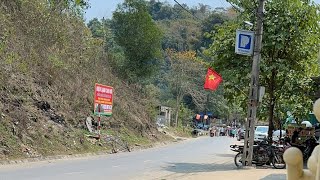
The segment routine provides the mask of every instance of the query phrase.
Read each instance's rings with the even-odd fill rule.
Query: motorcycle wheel
[[[242,163],[242,158],[243,154],[244,153],[240,152],[237,154],[236,155],[234,159],[235,165],[239,168],[243,166]]]
[[[262,166],[266,164],[267,163],[255,163],[256,166]]]
[[[304,162],[307,162],[309,158],[310,157],[312,152],[313,152],[313,149],[312,148],[308,146],[309,147],[305,147],[307,148],[303,151],[303,158]]]
[[[274,168],[277,169],[283,169],[287,166],[286,165],[284,161],[283,156],[280,154],[275,154],[273,158],[272,159],[272,163]]]

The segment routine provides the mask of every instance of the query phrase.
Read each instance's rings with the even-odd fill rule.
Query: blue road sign
[[[239,54],[251,56],[253,54],[254,44],[254,32],[252,31],[241,30],[237,30],[236,35],[236,40],[235,51],[238,55]]]

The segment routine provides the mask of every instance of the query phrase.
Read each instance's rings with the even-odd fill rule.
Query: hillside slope
[[[16,158],[98,151],[108,149],[106,145],[101,146],[91,141],[84,135],[89,133],[85,129],[85,118],[91,115],[93,106],[93,91],[95,82],[115,87],[113,117],[102,119],[102,133],[119,134],[124,139],[133,144],[142,144],[160,140],[166,137],[157,132],[150,114],[150,95],[143,88],[133,85],[128,85],[114,75],[110,67],[108,55],[103,53],[101,42],[93,38],[82,20],[75,14],[74,9],[58,7],[47,5],[47,1],[41,0],[28,1],[24,0],[18,1],[0,1],[0,8],[0,148],[0,160]]]

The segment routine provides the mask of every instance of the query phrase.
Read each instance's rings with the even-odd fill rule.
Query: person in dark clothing
[[[296,128],[294,132],[293,131],[292,139],[292,143],[296,143],[297,138],[298,140],[299,134],[302,130],[301,126],[298,130]]]

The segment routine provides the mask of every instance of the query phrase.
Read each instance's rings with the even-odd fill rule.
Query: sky
[[[100,19],[103,17],[107,18],[111,18],[112,16],[112,12],[116,9],[117,5],[118,4],[124,2],[124,0],[89,0],[89,1],[91,8],[89,8],[86,12],[85,17],[86,21],[88,21],[96,17]],[[224,0],[177,0],[178,2],[182,4],[184,3],[188,5],[189,7],[196,6],[200,3],[207,5],[208,5],[213,8],[218,7],[227,7],[230,5]],[[168,2],[172,4],[175,4],[174,0],[158,0],[161,2]]]
[[[96,18],[100,19],[104,17],[107,18],[111,18],[112,16],[112,12],[116,9],[117,5],[118,4],[123,2],[125,0],[89,0],[89,1],[91,8],[90,8],[86,11],[85,18],[87,22],[92,19],[96,17]],[[220,7],[227,7],[230,5],[225,1],[227,0],[177,0],[180,4],[184,3],[191,7],[198,5],[200,3],[208,5],[213,8]],[[164,2],[166,1],[172,4],[175,4],[174,0],[161,0],[159,1]],[[320,4],[320,0],[314,0],[315,2]]]

